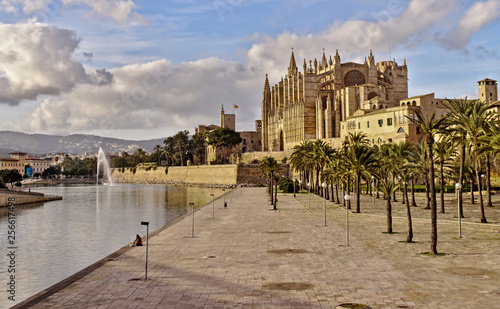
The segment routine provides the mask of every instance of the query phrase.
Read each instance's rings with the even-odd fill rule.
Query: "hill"
[[[125,152],[131,153],[140,147],[147,152],[152,152],[155,145],[162,145],[165,138],[137,141],[103,137],[92,135],[77,134],[66,136],[35,134],[28,134],[19,132],[5,131],[0,131],[0,156],[8,156],[8,152],[20,151],[35,155],[62,153],[74,154],[97,153],[100,146],[106,152],[114,153]]]

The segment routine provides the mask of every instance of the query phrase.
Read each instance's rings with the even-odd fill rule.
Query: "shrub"
[[[260,160],[256,159],[255,159],[250,163],[253,164],[259,164],[260,162]]]
[[[286,156],[282,159],[282,164],[286,164],[288,159]]]
[[[260,181],[258,181],[256,185],[258,187],[264,187],[265,185]]]

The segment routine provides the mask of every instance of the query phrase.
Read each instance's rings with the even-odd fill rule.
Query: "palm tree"
[[[277,195],[277,178],[279,179],[280,166],[274,157],[267,156],[261,161],[260,166],[260,170],[263,175],[269,179],[268,191],[269,191],[271,198],[271,204],[273,205],[273,209],[277,211],[277,203],[276,199]],[[273,196],[273,182],[275,182],[275,193]]]
[[[445,213],[444,200],[444,193],[445,181],[444,170],[445,166],[449,163],[451,158],[455,155],[455,146],[456,146],[452,140],[443,136],[442,135],[438,142],[436,142],[435,147],[436,163],[440,164],[439,165],[440,181],[440,195],[441,209],[441,213]]]
[[[423,117],[421,110],[416,110],[416,119],[408,118],[419,126],[423,135],[424,135],[427,147],[428,156],[429,178],[428,176],[430,191],[431,205],[431,250],[432,254],[437,254],[437,214],[436,195],[434,179],[435,175],[434,168],[433,145],[435,136],[439,133],[443,132],[445,123],[445,119],[443,116],[436,120],[436,114],[434,111],[431,117]]]
[[[456,142],[460,146],[460,150],[459,154],[460,158],[460,169],[458,182],[463,188],[464,184],[465,162],[467,153],[466,150],[468,143],[467,136],[467,132],[464,125],[468,120],[471,108],[471,101],[466,99],[448,100],[444,104],[450,111],[447,116],[447,125],[452,134],[451,136]],[[458,194],[459,214],[463,219],[463,192],[461,189]]]
[[[387,202],[386,204],[387,224],[387,231],[388,235],[393,233],[392,224],[392,214],[391,195],[398,189],[398,185],[395,184],[392,180],[385,177],[380,177],[380,174],[377,178],[380,180],[379,183],[379,187],[380,191],[384,194],[384,198],[385,198]],[[385,170],[385,174],[389,171]],[[384,173],[383,170],[381,170],[381,173]]]
[[[344,158],[345,163],[347,168],[354,177],[355,182],[356,186],[356,212],[359,213],[360,211],[360,195],[361,191],[360,180],[361,176],[364,175],[371,178],[371,170],[377,162],[377,159],[373,150],[365,145],[354,144],[348,148]]]
[[[311,154],[313,145],[311,141],[307,140],[301,143],[301,144],[294,146],[293,151],[290,157],[290,163],[293,169],[298,172],[301,176],[300,177],[305,186],[306,183],[311,181],[311,173],[313,168],[312,163],[310,159]]]
[[[490,127],[490,123],[494,122],[496,115],[488,110],[489,106],[478,100],[476,100],[471,103],[471,107],[469,119],[463,125],[471,144],[471,153],[474,160],[476,181],[479,187],[481,182],[480,173],[479,149],[481,137],[486,136]],[[481,223],[487,223],[484,210],[484,206],[482,194],[479,194],[480,207],[481,211]]]

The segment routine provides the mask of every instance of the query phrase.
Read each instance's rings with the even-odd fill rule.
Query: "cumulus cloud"
[[[339,21],[334,22],[328,29],[316,35],[311,34],[299,35],[287,31],[275,37],[263,36],[256,34],[251,39],[257,41],[248,52],[248,57],[250,62],[263,65],[273,79],[278,79],[288,65],[289,58],[283,57],[283,51],[289,50],[293,45],[299,68],[303,66],[303,58],[309,59],[320,56],[323,47],[330,51],[338,49],[343,61],[356,59],[360,60],[368,54],[369,50],[373,50],[376,56],[377,52],[387,51],[390,43],[392,47],[417,45],[419,41],[433,38],[433,29],[447,19],[451,9],[457,5],[454,0],[412,0],[406,9],[397,1],[390,2],[386,8],[372,14],[374,21],[357,20]]]
[[[192,130],[196,124],[205,124],[217,122],[217,117],[221,104],[239,104],[244,112],[258,100],[258,93],[255,93],[255,85],[251,84],[255,76],[241,64],[216,58],[209,58],[175,65],[166,60],[162,60],[140,64],[135,64],[108,70],[113,78],[113,82],[99,86],[95,84],[81,84],[72,91],[56,97],[47,98],[28,118],[32,130],[53,133],[61,133],[131,129],[150,129],[162,127],[175,128],[179,130],[188,128]]]
[[[492,22],[500,16],[500,0],[491,0],[485,1],[475,2],[463,15],[453,29],[444,35],[440,36],[437,36],[443,45],[449,50],[457,49],[458,50],[463,49],[470,41],[473,35],[484,26]]]
[[[134,11],[136,4],[131,0],[62,0],[61,2],[64,7],[79,6],[89,7],[94,12],[103,17],[110,18],[119,23],[127,24],[131,21],[135,22],[144,23],[145,19],[141,15]],[[0,10],[11,13],[16,13],[20,11],[27,15],[30,15],[35,13],[52,11],[59,9],[59,1],[49,0],[1,0],[0,5]]]
[[[407,6],[389,6],[384,10],[373,13],[372,21],[358,20],[338,21],[319,34],[297,34],[286,31],[274,37],[257,34],[248,39],[253,43],[242,63],[216,58],[208,58],[177,64],[164,60],[133,64],[106,70],[99,70],[83,66],[71,59],[80,41],[74,32],[45,25],[17,25],[0,31],[4,39],[0,44],[0,84],[7,90],[0,93],[0,100],[14,105],[23,100],[31,100],[42,94],[49,95],[26,119],[32,131],[61,134],[79,132],[116,132],[120,130],[145,130],[165,128],[165,134],[173,134],[179,130],[190,129],[199,124],[217,123],[220,106],[224,103],[229,113],[233,104],[239,105],[238,113],[238,129],[252,127],[253,119],[259,118],[261,97],[265,75],[270,72],[270,80],[273,84],[285,73],[289,62],[290,48],[294,46],[297,64],[301,70],[303,58],[319,57],[323,46],[330,55],[338,48],[343,61],[362,61],[372,48],[376,57],[381,52],[386,52],[390,43],[395,50],[398,46],[417,46],[420,42],[435,40],[437,28],[444,28],[449,24],[450,10],[456,8],[456,2],[452,0],[411,0]],[[460,26],[460,21],[447,35],[451,38],[459,27],[472,30],[466,34],[471,37],[480,26]],[[20,46],[15,47],[16,38],[9,38],[9,34],[23,33]],[[466,13],[464,17],[479,8],[477,2]],[[483,25],[493,17],[483,18]]]
[[[40,95],[56,95],[64,91],[70,90],[74,85],[87,79],[84,67],[78,62],[72,60],[72,56],[80,41],[74,31],[59,28],[44,24],[34,23],[26,23],[22,24],[0,24],[0,73],[0,102],[16,105],[25,100],[34,100]]]

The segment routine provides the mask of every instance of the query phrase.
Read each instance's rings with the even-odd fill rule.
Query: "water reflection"
[[[122,185],[118,186],[73,186],[37,187],[36,192],[63,196],[63,200],[44,204],[20,206],[16,206],[16,239],[18,246],[16,259],[17,301],[24,299],[56,283],[133,241],[136,234],[145,235],[145,230],[140,221],[150,221],[150,232],[159,228],[190,211],[187,204],[192,201],[198,207],[211,202],[210,194],[220,195],[220,190],[204,188],[190,188],[155,186]],[[7,209],[0,208],[0,237],[3,251],[7,246]],[[7,300],[7,292],[3,288],[0,294],[0,308],[8,307],[16,304]],[[0,267],[0,282],[4,283],[8,276],[6,267]],[[1,265],[8,265],[7,255],[2,252],[0,260]]]

